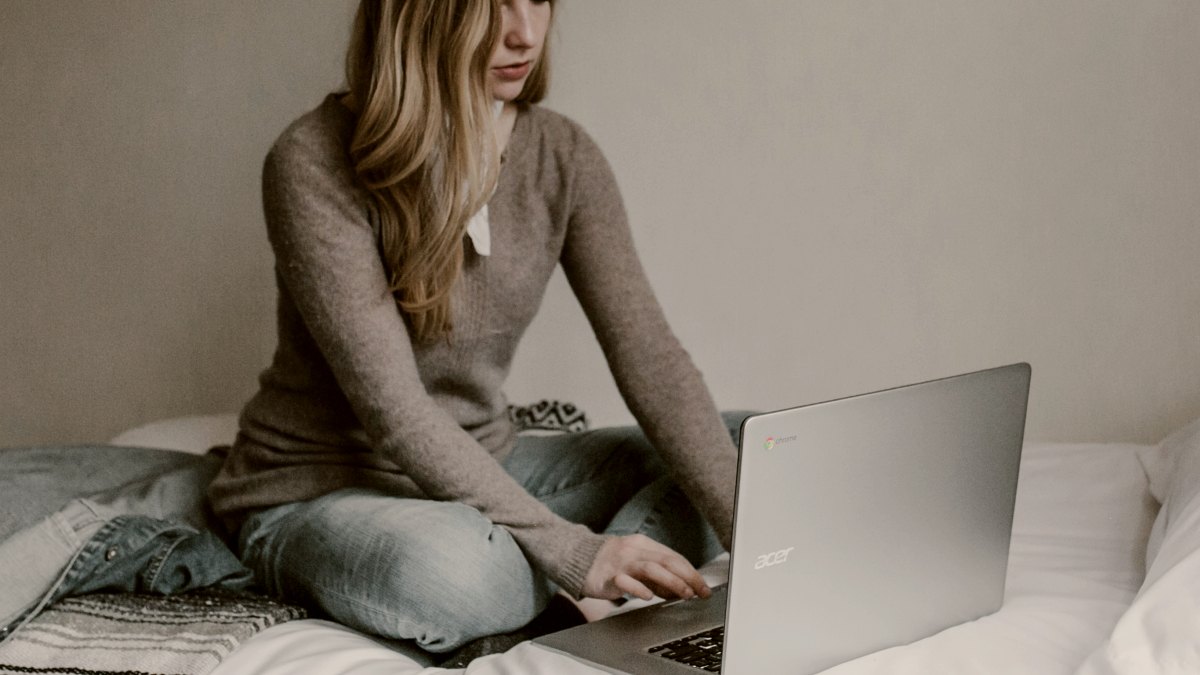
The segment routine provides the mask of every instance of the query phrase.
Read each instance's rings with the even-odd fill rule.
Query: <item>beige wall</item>
[[[565,0],[560,4],[554,89],[549,105],[580,120],[604,146],[624,190],[642,255],[667,312],[723,407],[777,408],[1021,359],[1034,365],[1029,431],[1034,438],[1151,441],[1200,413],[1200,103],[1200,5],[1188,0],[1039,2],[714,0]],[[351,5],[349,1],[92,2],[9,0],[0,7],[0,150],[0,445],[98,440],[137,423],[175,415],[237,410],[273,346],[272,277],[258,203],[257,180],[262,154],[283,126],[337,84]],[[601,424],[628,420],[582,317],[559,278],[521,351],[509,391],[515,400],[558,396],[582,403]]]

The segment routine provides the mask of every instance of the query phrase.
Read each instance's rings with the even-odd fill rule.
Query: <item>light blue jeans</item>
[[[283,505],[258,512],[247,519],[240,532],[240,555],[268,592],[357,629],[391,639],[410,639],[429,652],[446,652],[480,636],[509,632],[529,623],[545,606],[556,589],[543,572],[531,565],[511,535],[471,507],[459,503],[399,498],[367,489],[343,489],[309,501]],[[637,427],[623,427],[551,436],[522,436],[503,466],[508,473],[559,516],[598,531],[622,535],[642,532],[679,552],[699,566],[723,551],[715,534],[678,487],[666,477],[665,467]],[[734,441],[745,413],[726,413],[725,418]]]
[[[229,589],[245,589],[252,577],[225,544],[209,531],[203,509],[203,491],[221,465],[215,457],[202,457],[165,450],[103,446],[0,448],[0,643],[4,642],[51,603],[65,597],[103,591],[145,592],[171,594],[214,585]]]

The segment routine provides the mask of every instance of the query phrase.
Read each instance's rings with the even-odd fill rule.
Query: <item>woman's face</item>
[[[551,19],[551,3],[547,0],[502,0],[501,5],[501,35],[489,62],[489,80],[495,100],[512,101],[519,95],[531,70],[541,55]]]

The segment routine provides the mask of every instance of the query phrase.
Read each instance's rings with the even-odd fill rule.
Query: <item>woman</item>
[[[349,92],[332,95],[285,130],[265,160],[264,207],[279,285],[277,352],[241,418],[241,432],[210,493],[215,510],[239,537],[241,555],[267,589],[366,632],[416,640],[424,649],[442,653],[477,637],[522,627],[540,612],[556,589],[575,598],[708,596],[709,589],[694,568],[730,544],[736,450],[700,376],[666,324],[635,254],[614,178],[596,146],[575,123],[537,106],[547,87],[546,39],[554,4],[546,0],[363,0],[347,60]],[[547,281],[560,263],[595,332],[622,393],[643,430],[611,429],[554,437],[516,437],[501,389],[519,338],[537,311]]]

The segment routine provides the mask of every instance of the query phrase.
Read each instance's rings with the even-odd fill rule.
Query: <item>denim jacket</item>
[[[210,586],[241,590],[251,585],[251,574],[213,531],[203,505],[203,491],[219,467],[219,459],[161,450],[99,446],[0,450],[0,580],[0,643],[52,602],[63,597],[99,591],[124,591],[169,594]]]

